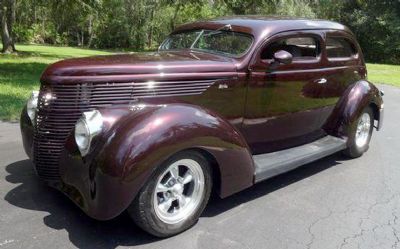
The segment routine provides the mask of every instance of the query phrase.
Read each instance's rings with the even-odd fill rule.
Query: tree
[[[0,0],[0,30],[7,53],[13,51],[13,42],[39,43],[102,48],[119,48],[137,50],[155,49],[174,28],[183,23],[223,16],[238,15],[272,15],[295,16],[326,19],[340,22],[350,27],[357,37],[364,51],[367,61],[377,62],[400,63],[400,0],[244,0]]]
[[[0,10],[1,32],[2,42],[3,46],[2,53],[9,53],[14,52],[16,51],[14,43],[13,34],[13,25],[15,21],[15,17],[16,1],[14,0],[0,0]]]

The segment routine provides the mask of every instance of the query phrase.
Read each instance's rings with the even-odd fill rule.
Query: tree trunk
[[[13,26],[15,22],[16,18],[16,0],[8,0],[9,2],[9,9],[10,7],[8,14],[8,22],[7,22],[9,34],[11,39],[11,44],[13,51],[16,51],[15,46],[14,39],[15,35],[13,30]]]
[[[175,26],[175,21],[178,15],[178,13],[180,10],[182,4],[180,1],[177,3],[176,4],[175,10],[173,18],[170,23],[170,27],[171,31],[174,30]]]
[[[37,21],[37,11],[36,2],[34,2],[32,8],[33,6],[33,16],[32,23],[36,23]]]
[[[1,31],[2,43],[3,47],[2,49],[2,53],[11,53],[15,51],[15,50],[12,38],[10,35],[8,28],[7,19],[7,7],[3,6],[0,6]]]
[[[76,32],[77,46],[80,46],[80,35],[79,30],[77,31]]]
[[[16,1],[14,0],[0,0],[0,21],[1,35],[3,47],[2,49],[2,53],[11,53],[16,51],[14,44],[12,28],[16,18],[15,9],[16,11]]]
[[[82,28],[81,33],[81,47],[84,47],[84,32]]]
[[[152,47],[153,31],[153,29],[154,13],[157,6],[155,2],[151,9],[150,14],[150,25],[148,35],[148,42],[147,47],[151,49]]]
[[[93,19],[94,19],[93,15],[90,15],[89,18],[88,33],[88,41],[87,45],[90,49],[92,41],[93,37]]]

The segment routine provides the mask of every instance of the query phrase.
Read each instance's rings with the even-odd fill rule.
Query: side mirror
[[[274,57],[274,62],[279,64],[283,64],[287,65],[292,63],[293,59],[293,55],[290,53],[284,50],[280,50],[276,52],[273,57]]]

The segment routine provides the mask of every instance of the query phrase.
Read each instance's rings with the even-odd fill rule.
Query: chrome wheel
[[[355,142],[357,146],[357,147],[361,148],[365,146],[368,142],[371,126],[371,118],[369,114],[367,113],[363,113],[358,122],[358,123],[355,136]]]
[[[199,163],[191,159],[181,159],[170,165],[158,179],[153,196],[153,204],[155,213],[159,219],[168,224],[175,224],[180,222],[195,212],[202,201],[204,192],[204,173]]]

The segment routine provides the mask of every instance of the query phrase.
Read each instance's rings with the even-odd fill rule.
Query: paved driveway
[[[112,221],[100,222],[88,218],[62,194],[41,184],[35,176],[31,164],[27,159],[22,148],[18,124],[0,123],[0,248],[104,248],[127,247],[154,248],[307,248],[325,249],[336,248],[400,248],[400,88],[381,86],[385,90],[386,112],[384,131],[374,134],[369,152],[358,160],[347,160],[340,155],[334,155],[255,186],[245,191],[223,200],[214,197],[196,226],[185,233],[169,239],[157,240],[138,229],[125,213]]]

